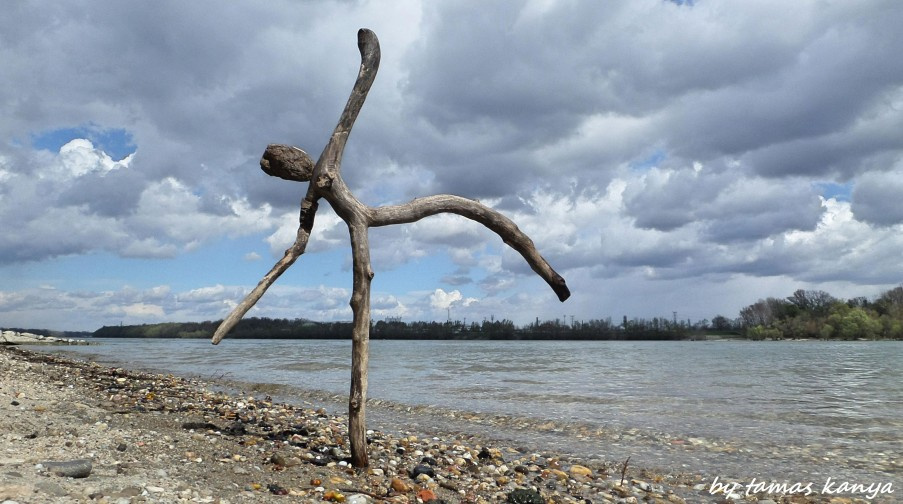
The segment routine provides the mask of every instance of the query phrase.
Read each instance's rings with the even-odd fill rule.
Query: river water
[[[392,432],[406,431],[424,434],[438,431],[474,435],[533,451],[550,451],[618,463],[629,456],[631,465],[659,469],[671,473],[699,473],[711,477],[822,483],[827,479],[864,483],[893,483],[894,488],[903,488],[903,342],[758,342],[736,341],[687,342],[463,341],[378,341],[371,341],[369,385],[368,426]],[[98,339],[93,346],[44,348],[39,350],[79,354],[100,363],[164,372],[234,385],[250,394],[267,394],[283,402],[322,405],[342,413],[349,384],[351,347],[348,341],[316,340],[226,340],[217,347],[201,340]]]

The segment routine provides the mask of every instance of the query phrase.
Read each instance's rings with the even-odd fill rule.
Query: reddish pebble
[[[438,498],[435,493],[428,489],[421,489],[417,494],[417,496],[422,502],[427,503]]]

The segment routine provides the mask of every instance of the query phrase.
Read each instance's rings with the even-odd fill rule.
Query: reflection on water
[[[675,468],[686,467],[712,474],[747,474],[790,478],[789,473],[872,476],[878,474],[900,476],[903,465],[903,342],[585,342],[371,341],[369,396],[380,405],[371,408],[371,419],[386,428],[418,425],[476,432],[588,456],[633,457],[633,461]],[[227,340],[217,348],[201,340],[105,340],[103,345],[65,348],[60,351],[83,353],[98,361],[199,377],[286,386],[286,396],[321,399],[348,394],[350,367],[350,341]],[[462,421],[455,411],[477,413]],[[552,420],[559,429],[539,429]]]

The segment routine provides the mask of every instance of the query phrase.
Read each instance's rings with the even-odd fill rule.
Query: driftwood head
[[[296,147],[278,144],[269,144],[266,149],[260,161],[261,169],[268,175],[299,182],[306,182],[311,180],[315,164],[308,154],[303,150]]]

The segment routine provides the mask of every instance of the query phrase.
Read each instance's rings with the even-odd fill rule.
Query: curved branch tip
[[[358,46],[362,59],[368,59],[368,54],[376,53],[378,58],[379,52],[379,42],[377,36],[373,31],[366,28],[361,28],[358,33]]]

